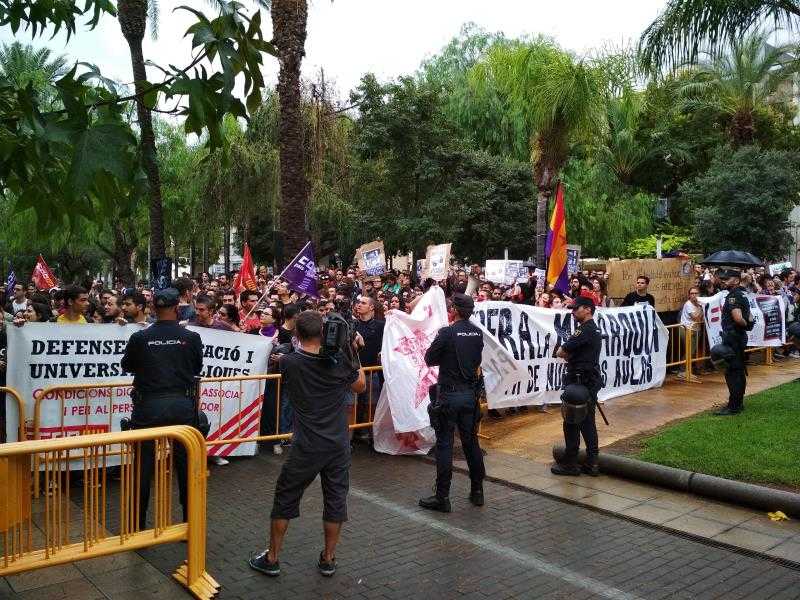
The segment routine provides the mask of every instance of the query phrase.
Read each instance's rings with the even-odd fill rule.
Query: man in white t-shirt
[[[18,283],[14,285],[12,298],[7,302],[5,310],[10,314],[15,315],[20,311],[23,311],[27,308],[28,302],[25,291],[25,288],[23,284]]]

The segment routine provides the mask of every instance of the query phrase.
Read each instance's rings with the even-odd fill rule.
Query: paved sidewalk
[[[455,474],[452,497],[455,512],[448,515],[425,512],[416,506],[417,497],[428,494],[435,470],[429,462],[415,458],[383,456],[359,447],[353,459],[350,519],[344,530],[338,556],[339,570],[334,578],[324,579],[315,570],[321,543],[321,496],[317,482],[311,486],[301,508],[301,518],[291,523],[281,562],[284,573],[272,580],[246,567],[247,553],[263,548],[274,484],[284,458],[268,455],[233,461],[230,466],[212,469],[208,498],[208,571],[222,584],[221,599],[407,599],[412,597],[496,599],[513,598],[604,598],[626,600],[669,598],[798,598],[800,571],[769,561],[698,542],[657,529],[497,483],[486,484],[487,505],[479,510],[466,501],[469,483],[463,474]],[[51,600],[190,598],[169,576],[186,555],[186,545],[172,544],[132,553],[24,575],[1,582],[0,598]],[[490,470],[512,469],[519,465],[490,455]]]
[[[592,477],[588,476],[568,477],[552,475],[547,464],[491,450],[485,458],[487,472],[490,477],[509,482],[524,488],[576,502],[584,506],[632,518],[647,523],[778,558],[800,563],[800,520],[772,522],[764,512],[710,500],[694,495],[609,476]],[[466,471],[466,463],[461,459],[454,463]]]
[[[598,416],[598,427],[601,445],[608,445],[620,440],[661,426],[671,421],[689,416],[727,402],[727,392],[723,374],[703,375],[701,383],[686,383],[668,375],[667,383],[662,387],[609,400],[602,406],[611,424],[608,428]],[[545,414],[531,407],[528,412],[506,417],[500,420],[484,419],[482,431],[492,439],[481,441],[484,447],[543,462],[551,460],[552,445],[563,442],[562,423],[559,406],[551,406]],[[786,359],[775,366],[755,365],[748,367],[749,372],[747,388],[748,395],[800,378],[800,359]]]

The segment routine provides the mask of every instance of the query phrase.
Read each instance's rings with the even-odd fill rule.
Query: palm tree
[[[308,242],[307,208],[309,199],[309,188],[306,173],[305,145],[300,83],[300,72],[306,38],[307,10],[307,0],[271,0],[271,10],[273,29],[273,42],[278,52],[279,74],[277,87],[280,108],[279,125],[280,160],[280,226],[283,236],[281,253],[276,257],[281,264],[289,260]]]
[[[150,252],[152,259],[161,258],[166,256],[161,185],[151,113],[144,101],[144,93],[147,88],[147,79],[142,44],[149,15],[156,21],[158,9],[156,0],[119,0],[117,5],[120,28],[129,46],[135,89],[137,95],[136,102],[137,118],[140,131],[140,143],[142,162],[148,180],[149,206]]]
[[[63,55],[54,57],[48,48],[37,49],[28,44],[24,45],[16,41],[9,45],[4,43],[0,51],[0,75],[10,80],[16,87],[21,88],[25,87],[29,84],[46,99],[52,100],[55,96],[53,92],[52,84],[67,72],[67,59]]]
[[[723,54],[709,57],[693,68],[693,76],[681,87],[681,94],[686,97],[685,109],[707,109],[725,116],[729,121],[729,136],[734,147],[752,144],[755,138],[755,112],[777,96],[783,84],[790,80],[800,67],[799,61],[790,54],[795,48],[790,45],[772,46],[766,42],[770,34],[762,31],[757,31],[740,40],[733,41],[728,51]]]
[[[673,68],[683,64],[695,61],[702,50],[716,55],[733,39],[739,38],[755,25],[770,20],[775,27],[796,28],[800,23],[800,0],[669,0],[667,7],[643,33],[639,41],[640,56],[644,67],[651,72],[657,72],[664,68]]]
[[[487,54],[485,58],[474,66],[468,76],[476,106],[486,106],[501,101],[503,116],[501,121],[516,139],[527,146],[527,153],[531,161],[534,183],[537,189],[536,262],[538,267],[544,268],[548,204],[559,178],[559,173],[569,159],[570,142],[589,139],[606,130],[606,82],[599,69],[566,53],[549,40],[540,39],[527,44],[513,43],[496,45]]]

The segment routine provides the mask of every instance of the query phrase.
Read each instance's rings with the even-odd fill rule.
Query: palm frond
[[[800,24],[800,0],[670,0],[665,10],[643,33],[639,42],[639,55],[643,68],[653,74],[696,60],[703,50],[717,55],[730,41],[739,38],[756,24],[771,22],[773,26],[794,29]]]

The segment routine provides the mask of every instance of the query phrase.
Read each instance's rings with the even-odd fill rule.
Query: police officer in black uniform
[[[198,414],[192,387],[194,378],[202,372],[203,349],[200,335],[179,325],[177,311],[180,293],[172,287],[155,292],[154,301],[158,320],[144,330],[135,332],[129,339],[121,364],[124,370],[134,374],[132,398],[133,406],[131,425],[136,429],[172,425],[198,425]],[[153,442],[143,442],[141,448],[139,529],[146,529],[146,517],[150,493],[150,486],[155,460]],[[180,501],[184,510],[184,520],[187,514],[187,461],[184,448],[176,443],[173,447],[174,462],[178,477]]]
[[[440,330],[425,355],[425,361],[428,366],[440,366],[436,397],[433,401],[438,410],[438,423],[431,422],[436,432],[436,459],[437,471],[435,496],[420,499],[419,504],[423,508],[444,512],[452,511],[449,496],[452,474],[452,461],[454,430],[458,428],[463,451],[468,465],[471,483],[470,502],[476,506],[484,505],[483,482],[485,471],[483,456],[477,440],[477,427],[480,417],[480,407],[477,399],[478,383],[478,370],[480,366],[483,347],[483,337],[481,331],[469,321],[474,305],[472,298],[464,294],[456,293],[449,304],[448,311],[453,324]]]
[[[728,405],[714,414],[722,416],[736,415],[744,409],[743,402],[746,386],[745,350],[747,343],[747,331],[752,328],[752,320],[749,302],[745,294],[744,288],[740,287],[740,271],[733,269],[721,269],[718,273],[719,280],[730,291],[724,302],[721,321],[722,333],[722,342],[728,346],[733,352],[733,356],[728,362],[725,372],[725,378],[729,393]]]
[[[591,299],[584,297],[577,297],[574,302],[572,310],[573,317],[580,324],[570,338],[565,341],[557,351],[556,356],[567,361],[567,371],[564,378],[565,390],[561,401],[565,403],[564,409],[574,410],[574,406],[569,406],[572,399],[566,396],[576,390],[584,393],[582,411],[578,418],[570,418],[563,409],[564,421],[563,428],[566,448],[562,462],[554,464],[551,468],[552,473],[558,475],[578,475],[582,472],[595,476],[599,473],[597,461],[598,455],[598,435],[595,420],[595,410],[598,392],[603,386],[599,365],[599,358],[601,350],[602,336],[593,318],[595,307]],[[577,460],[581,434],[586,446],[586,462],[579,466]]]

